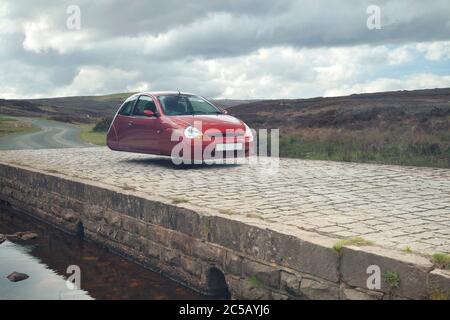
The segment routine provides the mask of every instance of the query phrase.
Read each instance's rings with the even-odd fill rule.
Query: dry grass
[[[221,209],[220,208],[219,213],[226,215],[234,215],[234,212],[232,210],[228,209]]]
[[[125,183],[122,185],[122,189],[128,191],[135,191],[136,189],[135,187],[131,186],[126,183]]]
[[[431,260],[434,264],[437,267],[443,269],[449,269],[450,271],[450,255],[445,253],[436,253],[432,255]]]
[[[413,251],[411,247],[409,246],[407,246],[402,250],[406,253],[413,253]]]
[[[39,131],[40,129],[29,122],[20,120],[14,119],[7,117],[0,116],[0,137],[11,134],[19,134],[32,132]]]
[[[259,214],[249,213],[248,214],[247,212],[246,217],[251,218],[263,220],[265,220],[264,217]]]
[[[279,128],[280,132],[280,156],[309,159],[376,163],[450,168],[450,89],[439,89],[437,90],[424,90],[412,92],[394,92],[337,97],[287,100],[265,100],[230,108],[229,112],[245,121],[251,127],[257,129]]]
[[[372,245],[373,243],[361,237],[352,237],[354,238],[345,239],[338,241],[333,247],[334,250],[338,252],[342,252],[341,251],[344,246],[363,246]]]
[[[175,204],[188,203],[189,201],[189,200],[184,198],[178,197],[172,197],[171,199],[173,204]]]
[[[330,160],[352,162],[361,162],[406,165],[450,168],[450,133],[446,131],[436,130],[432,133],[416,128],[406,128],[394,127],[385,129],[377,128],[371,128],[355,130],[336,128],[313,128],[301,129],[296,132],[282,135],[280,139],[280,155],[286,157],[294,157],[318,160]]]

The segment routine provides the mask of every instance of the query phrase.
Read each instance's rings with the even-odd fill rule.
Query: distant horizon
[[[403,92],[407,92],[433,90],[441,90],[450,89],[450,86],[446,87],[428,88],[413,89],[391,90],[386,91],[368,92],[353,93],[344,95],[328,96],[314,96],[308,97],[286,98],[281,97],[277,98],[223,98],[219,97],[215,98],[207,97],[205,98],[212,100],[224,100],[241,101],[239,100],[248,101],[271,100],[299,100],[304,99],[327,98],[333,98],[346,97],[358,95],[375,94],[390,93]],[[5,98],[0,96],[0,99],[7,100],[36,100],[59,99],[70,98],[93,97],[104,97],[118,95],[132,95],[141,92],[158,92],[164,90],[154,90],[152,91],[138,91],[122,92],[118,92],[103,94],[80,95],[64,96],[47,97],[33,98]],[[198,94],[193,92],[191,93]]]

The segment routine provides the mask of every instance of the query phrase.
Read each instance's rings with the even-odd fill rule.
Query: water
[[[37,221],[33,218],[7,207],[0,206],[0,234],[12,234],[19,231],[32,231],[40,236],[36,239],[25,241],[20,240],[6,241],[0,245],[0,300],[13,299],[143,299],[204,299],[207,298],[160,275],[112,253],[96,244],[73,237],[46,224]],[[77,290],[70,290],[66,283],[67,277],[72,273],[67,273],[68,265],[79,265],[81,272],[81,288]],[[29,278],[19,282],[10,282],[6,277],[14,271],[29,274]]]

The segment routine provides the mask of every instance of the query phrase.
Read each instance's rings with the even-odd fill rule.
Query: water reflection
[[[0,279],[0,299],[63,299],[67,298],[84,299],[92,299],[88,293],[82,290],[78,290],[72,291],[67,288],[65,279],[35,257],[31,253],[33,249],[31,246],[24,246],[11,242],[7,241],[0,245],[0,272],[2,276]],[[30,276],[31,277],[21,282],[11,282],[5,277],[11,272],[17,270]]]
[[[75,238],[14,210],[0,206],[0,234],[10,234],[20,231],[32,231],[40,234],[37,239],[26,241],[17,240],[7,241],[0,245],[0,299],[203,299],[206,298],[172,281],[118,256],[95,244]],[[68,265],[78,265],[81,270],[81,290],[69,290],[66,284],[66,279],[70,274],[66,273]],[[10,282],[6,277],[14,271],[28,274],[30,278],[19,282]]]

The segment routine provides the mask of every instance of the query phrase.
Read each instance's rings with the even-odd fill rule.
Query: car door
[[[130,129],[132,122],[132,113],[134,105],[138,97],[134,97],[124,102],[118,113],[114,124],[116,125],[115,128],[117,132],[118,147],[121,150],[129,151],[131,146],[130,145],[130,135],[131,133]]]
[[[139,152],[155,154],[159,154],[159,136],[161,132],[161,126],[160,119],[157,115],[157,110],[155,102],[152,97],[145,95],[140,95],[134,107],[131,119],[132,124],[130,126],[131,131],[130,140],[130,144],[135,152]],[[144,114],[144,110],[150,110],[156,115],[152,116],[148,116]]]

